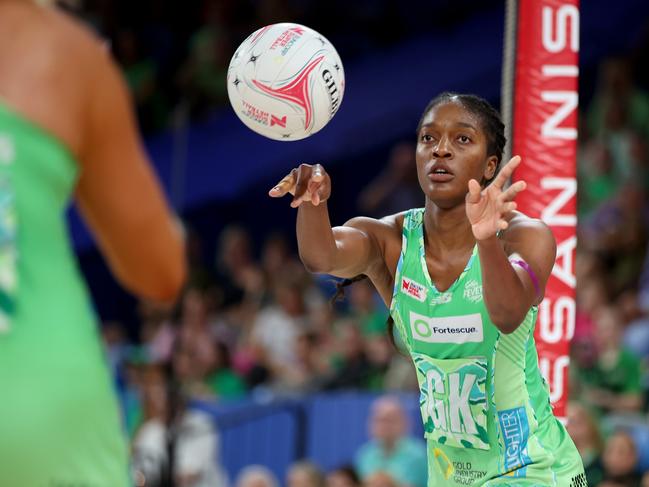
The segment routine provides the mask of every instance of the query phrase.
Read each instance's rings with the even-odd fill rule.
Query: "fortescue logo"
[[[482,318],[480,313],[447,317],[427,317],[411,311],[409,316],[412,335],[415,340],[433,343],[454,343],[483,342],[483,327]]]

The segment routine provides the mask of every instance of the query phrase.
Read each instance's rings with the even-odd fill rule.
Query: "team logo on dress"
[[[465,299],[473,303],[477,303],[483,299],[483,290],[482,286],[476,280],[472,279],[467,282],[465,286],[463,295]]]
[[[421,302],[425,302],[427,291],[426,287],[419,283],[406,277],[402,277],[401,290],[403,293]]]

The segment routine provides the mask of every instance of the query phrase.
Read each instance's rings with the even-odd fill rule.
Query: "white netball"
[[[295,23],[278,23],[259,29],[246,38],[233,55],[228,69],[227,84],[229,99],[234,110],[243,123],[255,132],[272,139],[283,141],[293,141],[305,138],[319,131],[333,118],[340,106],[344,91],[344,72],[341,60],[333,45],[322,35],[310,28]]]

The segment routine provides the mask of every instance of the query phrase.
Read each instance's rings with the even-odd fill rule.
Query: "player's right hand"
[[[294,196],[290,206],[296,208],[306,201],[316,206],[325,201],[330,197],[331,191],[331,181],[329,176],[320,164],[311,165],[307,164],[302,164],[297,168],[295,168],[288,174],[274,187],[269,192],[269,196],[276,198],[281,197],[288,193]]]

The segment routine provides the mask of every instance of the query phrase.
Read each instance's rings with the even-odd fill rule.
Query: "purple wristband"
[[[510,260],[511,263],[519,265],[522,268],[527,272],[534,286],[536,293],[536,297],[540,296],[540,288],[538,280],[534,272],[530,266],[523,260]]]

